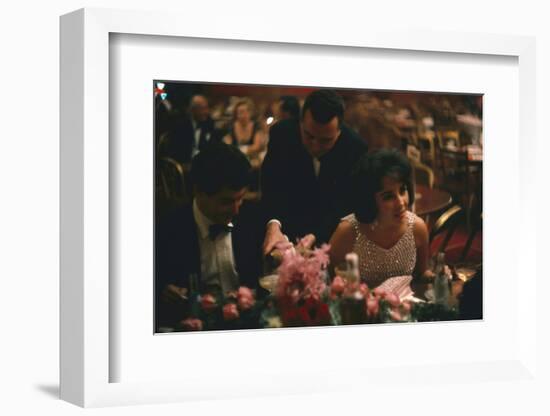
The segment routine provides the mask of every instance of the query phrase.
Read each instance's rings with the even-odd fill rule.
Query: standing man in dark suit
[[[242,285],[252,288],[256,288],[261,269],[261,248],[254,237],[255,229],[247,224],[245,219],[238,216],[243,200],[251,179],[251,167],[246,157],[237,149],[223,143],[215,143],[202,150],[192,161],[191,174],[195,196],[191,205],[179,209],[167,217],[156,229],[155,260],[157,307],[157,326],[172,326],[185,317],[185,298],[190,290],[196,289],[201,293],[208,293],[218,296],[237,289]]]
[[[189,111],[189,115],[176,123],[174,127],[168,135],[168,141],[162,156],[168,156],[183,164],[188,164],[194,156],[204,149],[207,144],[221,141],[222,136],[221,131],[215,128],[214,120],[211,118],[209,105],[206,97],[200,95],[196,95],[191,98]]]
[[[319,242],[327,242],[341,219],[352,211],[352,195],[350,177],[353,167],[362,154],[367,151],[366,143],[353,131],[343,124],[344,106],[342,98],[331,90],[316,90],[305,99],[300,120],[283,120],[271,127],[268,150],[262,166],[262,200],[267,223],[263,249],[264,255],[270,253],[277,242],[285,240],[285,233],[291,241],[313,232]]]

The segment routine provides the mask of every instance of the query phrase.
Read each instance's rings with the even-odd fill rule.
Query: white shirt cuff
[[[282,230],[282,225],[280,221],[276,219],[273,219],[269,220],[266,226],[266,229],[270,224],[274,223],[278,224],[281,230]]]

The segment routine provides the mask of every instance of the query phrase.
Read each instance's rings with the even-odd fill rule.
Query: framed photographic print
[[[534,141],[534,39],[513,36],[411,32],[406,34],[365,29],[360,38],[345,30],[327,40],[322,30],[280,32],[270,25],[246,36],[236,35],[224,24],[209,31],[192,22],[183,28],[174,14],[86,9],[61,17],[61,397],[82,407],[284,394],[347,392],[393,388],[414,389],[431,384],[505,382],[511,384],[536,383],[535,294],[517,292],[520,267],[522,284],[536,285],[534,253],[522,242],[535,241],[535,217],[524,213],[533,196],[529,179],[534,172],[535,148],[517,144]],[[395,298],[374,292],[379,282],[362,281],[362,259],[346,258],[347,250],[329,266],[323,248],[338,224],[313,243],[299,226],[311,218],[303,214],[292,229],[292,218],[283,210],[266,213],[303,174],[270,173],[265,164],[274,163],[275,130],[292,124],[294,131],[280,135],[282,141],[295,134],[302,153],[279,149],[290,172],[293,157],[308,161],[312,178],[323,181],[330,169],[330,150],[341,145],[346,130],[366,139],[365,164],[383,148],[394,147],[409,176],[382,173],[376,189],[378,214],[359,230],[388,251],[417,218],[423,218],[427,230],[435,230],[442,215],[463,215],[456,229],[463,238],[457,256],[483,252],[483,303],[476,320],[462,319],[459,309],[443,308],[458,315],[441,316],[435,307],[443,295],[435,283],[414,295],[419,304],[410,304],[405,291]],[[262,261],[257,272],[236,276],[238,252],[220,259],[214,255],[234,249],[243,211],[256,213],[252,235],[244,239],[254,246],[246,257]],[[277,245],[278,259],[264,252],[266,224],[273,219],[295,247]],[[347,108],[341,117],[317,115],[317,91],[332,91],[319,98],[323,103],[339,96]],[[414,269],[389,273],[400,278],[388,292],[408,288]],[[472,187],[462,194],[445,187],[455,178],[472,178]],[[282,98],[294,97],[294,114],[299,120],[285,122]],[[324,205],[335,205],[343,199],[324,192],[307,212]],[[185,208],[192,228],[169,221],[171,213]],[[376,228],[395,224],[393,239],[378,240]],[[502,240],[500,225],[512,216],[520,222]],[[445,194],[439,207],[425,208],[437,189]],[[336,195],[349,184],[339,177],[329,184]],[[455,283],[469,278],[462,268],[451,270]],[[426,235],[435,248],[454,240]],[[506,209],[491,194],[507,194]],[[310,189],[296,187],[291,202]],[[173,308],[163,301],[175,301],[181,316],[172,314]],[[424,313],[424,319],[405,319],[410,313]],[[194,231],[193,244],[181,243]],[[245,167],[245,181],[234,172]],[[265,204],[270,191],[278,197]],[[483,240],[477,231],[483,218]],[[334,119],[333,136],[326,127]],[[280,309],[286,295],[290,307]],[[184,263],[193,258],[194,270]]]

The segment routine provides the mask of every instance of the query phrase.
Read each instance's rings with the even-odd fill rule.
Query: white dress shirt
[[[201,128],[199,126],[198,128],[198,123],[193,119],[191,120],[194,132],[194,145],[192,151],[192,157],[199,153],[199,145],[201,132]],[[206,135],[206,141],[208,142],[210,139],[210,135],[209,131]]]
[[[320,161],[320,160],[314,157],[312,158],[313,162],[314,172],[316,177],[320,176],[319,175],[321,162]]]
[[[199,247],[201,255],[201,278],[203,286],[207,291],[224,293],[238,289],[239,283],[238,275],[236,271],[232,245],[231,233],[220,233],[213,241],[209,235],[209,226],[213,224],[200,210],[197,204],[196,199],[193,202],[193,214],[197,226]]]

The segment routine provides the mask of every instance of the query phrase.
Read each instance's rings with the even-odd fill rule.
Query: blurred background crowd
[[[423,149],[430,146],[422,143],[441,134],[450,137],[457,135],[459,145],[482,144],[482,96],[469,94],[427,93],[336,89],[346,103],[345,122],[359,133],[367,143],[370,151],[385,147],[403,148],[408,143]],[[216,84],[175,83],[158,81],[156,85],[160,83],[166,96],[156,95],[156,116],[155,131],[159,155],[167,154],[170,133],[180,120],[202,110],[193,110],[192,97],[199,94],[207,99],[203,107],[204,117],[210,117],[222,136],[230,135],[238,119],[244,123],[254,123],[260,133],[252,157],[266,151],[269,127],[281,119],[299,117],[301,105],[304,99],[315,88],[255,86]],[[422,155],[425,162],[433,162],[428,154]]]

